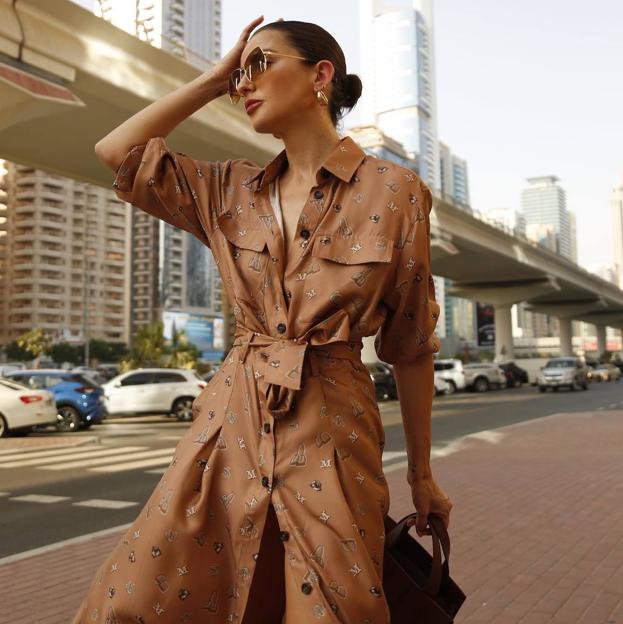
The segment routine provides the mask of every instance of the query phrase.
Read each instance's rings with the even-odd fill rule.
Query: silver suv
[[[471,363],[463,365],[466,381],[466,386],[478,392],[484,392],[489,390],[493,387],[498,388],[506,387],[506,377],[504,371],[498,365],[490,363]]]
[[[556,391],[561,387],[567,387],[571,390],[581,389],[588,390],[588,367],[583,359],[575,357],[560,357],[550,359],[545,366],[541,370],[537,381],[540,392],[545,392],[549,387]]]
[[[455,359],[443,359],[434,361],[434,367],[435,375],[446,381],[447,385],[446,394],[452,394],[458,390],[464,390],[466,386],[465,376],[461,360]]]

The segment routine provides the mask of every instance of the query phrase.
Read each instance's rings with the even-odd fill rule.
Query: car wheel
[[[9,433],[9,429],[5,419],[4,418],[0,413],[0,438],[7,437]]]
[[[389,392],[386,386],[376,386],[376,395],[377,401],[387,401],[389,398]]]
[[[474,382],[474,390],[477,392],[485,392],[489,390],[490,385],[488,380],[484,377],[478,377]]]
[[[86,422],[82,423],[81,428],[81,429],[86,430],[90,429],[94,423],[91,421]]]
[[[193,399],[187,397],[178,399],[174,402],[172,410],[173,415],[180,421],[192,421],[192,411]]]
[[[64,432],[74,432],[79,430],[81,422],[80,416],[77,410],[71,406],[62,406],[58,408],[58,414],[60,418],[56,425],[57,430]]]
[[[553,386],[553,391],[558,392],[559,388],[558,386]]]
[[[450,380],[447,380],[446,385],[446,390],[445,394],[450,395],[454,394],[457,392],[457,388],[455,382]]]
[[[588,390],[588,384],[585,380],[582,384],[582,389],[584,390]]]
[[[546,390],[547,388],[543,386],[539,386],[539,391],[543,393],[547,391]]]

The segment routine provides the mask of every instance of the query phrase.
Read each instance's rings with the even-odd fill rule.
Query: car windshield
[[[563,360],[551,360],[546,364],[546,368],[571,368],[575,367],[575,360],[565,359]]]

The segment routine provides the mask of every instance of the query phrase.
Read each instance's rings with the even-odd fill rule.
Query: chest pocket
[[[220,258],[224,266],[221,270],[225,280],[231,287],[231,292],[227,295],[238,303],[245,322],[247,313],[254,318],[263,311],[266,277],[270,255],[268,249],[265,235],[259,222],[252,223],[246,218],[238,220],[233,217],[230,210],[217,216],[217,221],[219,228],[227,241],[233,246]],[[250,313],[249,308],[255,311]]]
[[[229,210],[217,216],[217,221],[220,229],[227,240],[237,247],[258,252],[263,251],[267,245],[264,233],[260,228],[261,224],[259,223],[251,227],[248,223],[235,219]]]
[[[310,252],[313,257],[321,258],[342,264],[351,265],[363,264],[380,262],[385,263],[391,262],[393,253],[394,241],[387,238],[381,238],[375,235],[357,236],[347,239],[342,238],[333,234],[327,234],[317,233]]]

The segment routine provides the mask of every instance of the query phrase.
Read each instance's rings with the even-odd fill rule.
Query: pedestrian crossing
[[[145,469],[160,466],[163,472],[172,460],[175,447],[152,449],[144,446],[92,447],[79,446],[70,448],[26,451],[0,451],[0,469],[15,469],[32,468],[36,470],[59,472],[78,469],[86,472],[97,473],[116,473],[125,471]]]
[[[68,470],[78,470],[98,474],[140,470],[149,474],[163,474],[172,460],[175,447],[153,449],[143,446],[95,447],[80,446],[60,449],[32,450],[0,450],[0,470],[31,468],[37,470],[61,473]],[[384,451],[383,456],[383,465],[391,465],[398,460],[404,460],[407,454],[403,451]]]

